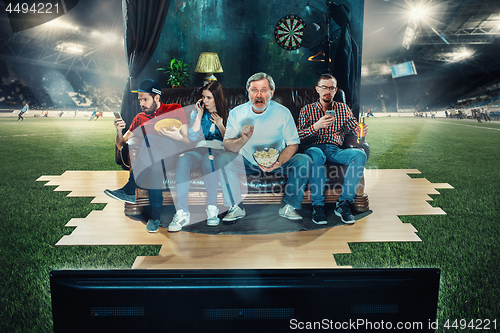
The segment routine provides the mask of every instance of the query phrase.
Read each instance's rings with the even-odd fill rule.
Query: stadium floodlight
[[[103,33],[98,31],[92,31],[91,36],[92,37],[100,40],[108,44],[113,44],[121,42],[118,36],[118,35],[112,32],[107,32]]]
[[[466,48],[461,48],[453,53],[449,61],[450,62],[458,62],[466,59],[472,57],[472,55],[475,53],[471,50]]]
[[[56,19],[48,22],[43,25],[50,28],[63,29],[69,30],[75,32],[79,31],[79,27],[63,21],[59,20]]]
[[[427,8],[423,6],[412,7],[410,14],[410,18],[414,20],[421,20],[425,18],[427,16],[428,8]]]
[[[411,5],[407,3],[409,5],[408,9],[409,17],[408,24],[403,41],[403,48],[409,49],[411,44],[414,40],[418,32],[419,28],[419,23],[422,21],[426,21],[432,9],[430,5],[430,2],[426,3],[422,0],[422,3],[415,5]]]
[[[361,75],[362,77],[366,77],[370,75],[370,73],[368,67],[369,66],[363,65],[362,66],[361,71]]]
[[[415,37],[417,33],[417,26],[414,20],[410,20],[410,21],[405,32],[405,35],[403,39],[403,47],[407,49],[409,49],[411,44]]]
[[[119,38],[115,33],[109,32],[102,34],[102,38],[104,41],[105,42],[109,44],[117,43],[119,40]]]
[[[66,42],[65,42],[58,44],[55,48],[56,50],[67,53],[78,55],[83,54],[84,50],[84,46],[80,44],[76,43]]]

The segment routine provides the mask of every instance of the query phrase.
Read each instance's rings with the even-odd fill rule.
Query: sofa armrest
[[[125,170],[130,170],[130,160],[129,147],[128,143],[125,143],[120,150],[118,149],[116,145],[115,146],[115,163],[119,165]]]
[[[353,134],[349,133],[350,134],[346,134],[342,148],[342,149],[353,148],[360,148],[364,150],[367,156],[367,160],[368,160],[370,152],[370,148],[367,142],[359,143],[357,141],[357,136]]]

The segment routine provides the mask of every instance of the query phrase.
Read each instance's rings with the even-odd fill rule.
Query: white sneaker
[[[208,205],[206,210],[207,214],[207,225],[210,226],[215,226],[219,225],[219,223],[220,219],[218,217],[219,211],[217,207],[217,206],[212,205]]]
[[[285,206],[279,209],[279,215],[288,219],[293,220],[301,220],[302,218],[300,215],[296,213],[295,208],[294,208],[288,204],[285,205]]]
[[[237,205],[233,205],[235,206],[231,206],[226,215],[223,219],[224,222],[234,221],[243,217],[247,214],[246,213],[245,209],[241,208]]]
[[[181,230],[183,226],[189,224],[190,220],[190,214],[189,212],[185,212],[181,209],[176,212],[176,213],[173,218],[172,222],[169,224],[168,229],[169,232],[176,232]]]

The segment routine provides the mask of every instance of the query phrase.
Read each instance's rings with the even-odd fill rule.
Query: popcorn
[[[273,165],[277,160],[279,156],[280,152],[276,149],[275,148],[271,148],[269,149],[265,149],[260,151],[256,151],[253,155],[257,163],[265,167],[269,167]]]

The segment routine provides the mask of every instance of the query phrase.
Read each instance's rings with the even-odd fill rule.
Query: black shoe
[[[324,212],[324,206],[313,206],[313,214],[312,221],[316,224],[327,224],[327,220],[326,216]]]
[[[336,207],[334,211],[336,215],[340,217],[342,221],[343,222],[347,224],[353,224],[355,223],[355,219],[351,211],[350,205],[349,201],[345,200],[341,202],[337,202]]]

